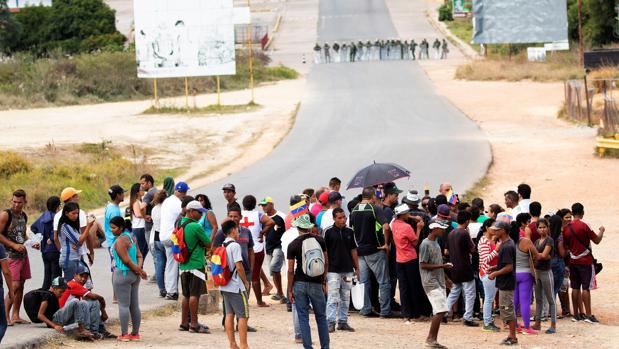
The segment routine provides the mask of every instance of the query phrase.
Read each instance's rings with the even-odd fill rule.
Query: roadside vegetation
[[[263,106],[253,102],[245,104],[237,104],[231,105],[215,104],[204,107],[192,107],[188,108],[171,106],[162,106],[158,108],[152,106],[143,112],[143,114],[188,114],[198,116],[243,113],[254,111],[259,109]]]
[[[24,189],[28,195],[26,210],[30,216],[43,212],[46,208],[46,199],[52,195],[59,195],[63,188],[71,186],[84,191],[80,194],[82,207],[87,210],[103,206],[108,201],[107,189],[114,184],[119,184],[127,189],[145,172],[151,173],[158,183],[162,182],[163,177],[169,175],[173,176],[180,173],[181,169],[164,169],[152,164],[148,156],[148,150],[135,147],[121,147],[115,146],[109,140],[99,143],[86,143],[69,147],[58,148],[49,143],[44,149],[31,152],[0,151],[0,198],[4,200],[10,198],[13,191],[19,188]]]
[[[578,64],[577,42],[578,38],[577,19],[577,0],[568,0],[568,35],[572,49],[568,51],[556,51],[547,53],[545,62],[528,62],[527,57],[527,47],[543,46],[539,44],[498,44],[486,45],[486,56],[482,59],[473,61],[458,68],[456,74],[456,78],[460,79],[486,81],[491,80],[503,80],[512,81],[529,80],[541,82],[559,81],[582,78],[585,72]],[[583,39],[586,49],[613,46],[619,39],[614,33],[616,22],[615,16],[614,1],[610,0],[582,0],[583,26]],[[452,34],[471,46],[478,53],[481,45],[472,44],[473,28],[471,19],[451,18],[451,0],[447,2],[439,8],[439,20],[443,21]],[[619,75],[619,70],[615,67],[606,67],[605,71],[613,71],[612,76]]]

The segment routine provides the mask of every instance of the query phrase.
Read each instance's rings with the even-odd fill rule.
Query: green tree
[[[52,11],[52,7],[36,6],[23,8],[15,15],[15,19],[21,24],[22,30],[18,39],[13,46],[13,51],[29,51],[38,56],[46,53],[50,47],[53,24],[51,20]]]
[[[614,29],[616,25],[615,0],[582,0],[581,6],[581,10],[583,41],[585,46],[598,47],[618,40],[614,35]],[[568,0],[568,30],[570,39],[577,42],[578,40],[578,11],[577,0]]]
[[[0,52],[5,54],[12,51],[12,47],[19,37],[21,30],[21,26],[19,22],[15,20],[12,14],[8,10],[7,0],[0,0]]]

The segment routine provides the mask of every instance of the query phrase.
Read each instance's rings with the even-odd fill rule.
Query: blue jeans
[[[460,283],[453,283],[453,288],[452,288],[447,300],[448,309],[451,311],[453,305],[457,302],[461,292],[465,293],[464,294],[465,306],[465,312],[463,318],[468,321],[473,321],[473,310],[476,292],[475,283],[475,279],[469,281]]]
[[[493,322],[492,317],[493,304],[497,290],[495,284],[495,280],[490,280],[487,273],[482,277],[481,281],[483,285],[484,295],[483,311],[483,315],[484,325],[488,325]]]
[[[148,244],[148,240],[146,238],[146,233],[145,228],[137,228],[132,230],[132,232],[135,237],[137,241],[138,247],[142,255],[143,259],[144,262],[148,254],[149,250]]]
[[[320,283],[305,282],[297,281],[293,285],[293,292],[298,318],[304,349],[312,349],[312,345],[311,332],[309,322],[309,311],[311,303],[315,316],[320,342],[321,349],[329,349],[329,338],[328,325],[326,315],[326,301],[322,286]]]
[[[67,282],[71,281],[74,277],[75,272],[76,272],[78,267],[81,263],[81,261],[79,260],[70,260],[66,262],[63,259],[60,263],[61,269],[62,267],[64,281]]]
[[[155,266],[155,275],[158,287],[161,293],[166,291],[164,277],[166,261],[166,253],[165,248],[160,241],[154,241],[152,253]]]
[[[564,280],[565,264],[563,258],[553,258],[551,261],[551,267],[553,275],[554,296],[556,300],[556,298],[562,285]]]
[[[360,282],[364,284],[365,294],[364,305],[360,312],[363,315],[367,315],[371,313],[370,288],[370,272],[374,274],[379,284],[380,315],[385,316],[391,314],[390,299],[391,285],[389,275],[387,268],[387,257],[385,251],[380,251],[373,254],[365,256],[359,256]]]
[[[328,287],[327,310],[327,319],[329,323],[347,323],[347,318],[350,301],[350,297],[352,285],[353,272],[345,273],[333,273],[329,272],[327,275]],[[339,307],[339,313],[338,310],[338,305]]]

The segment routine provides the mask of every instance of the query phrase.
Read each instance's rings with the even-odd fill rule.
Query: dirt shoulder
[[[585,221],[595,230],[602,224],[608,229],[601,244],[594,248],[596,257],[606,265],[598,279],[599,289],[592,293],[594,313],[605,323],[619,325],[616,315],[619,310],[619,303],[615,302],[619,294],[619,259],[615,252],[619,246],[617,235],[618,218],[615,190],[619,185],[619,179],[616,174],[618,164],[616,159],[601,159],[594,156],[596,129],[578,126],[555,118],[563,102],[563,85],[559,83],[511,82],[472,82],[453,79],[455,69],[466,61],[455,61],[439,64],[431,61],[422,62],[422,66],[434,83],[437,91],[476,122],[487,135],[492,146],[494,161],[487,175],[488,185],[483,189],[486,206],[492,203],[504,204],[503,193],[524,182],[533,188],[532,199],[542,203],[544,213],[571,206],[574,202],[582,202],[586,211]]]

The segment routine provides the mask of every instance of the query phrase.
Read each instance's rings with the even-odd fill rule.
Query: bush
[[[441,21],[453,21],[452,5],[450,0],[449,0],[439,7],[438,12],[439,12],[439,16],[438,20]]]
[[[30,171],[31,167],[28,161],[15,152],[0,152],[0,178],[7,179],[12,176],[21,172],[26,173]]]

